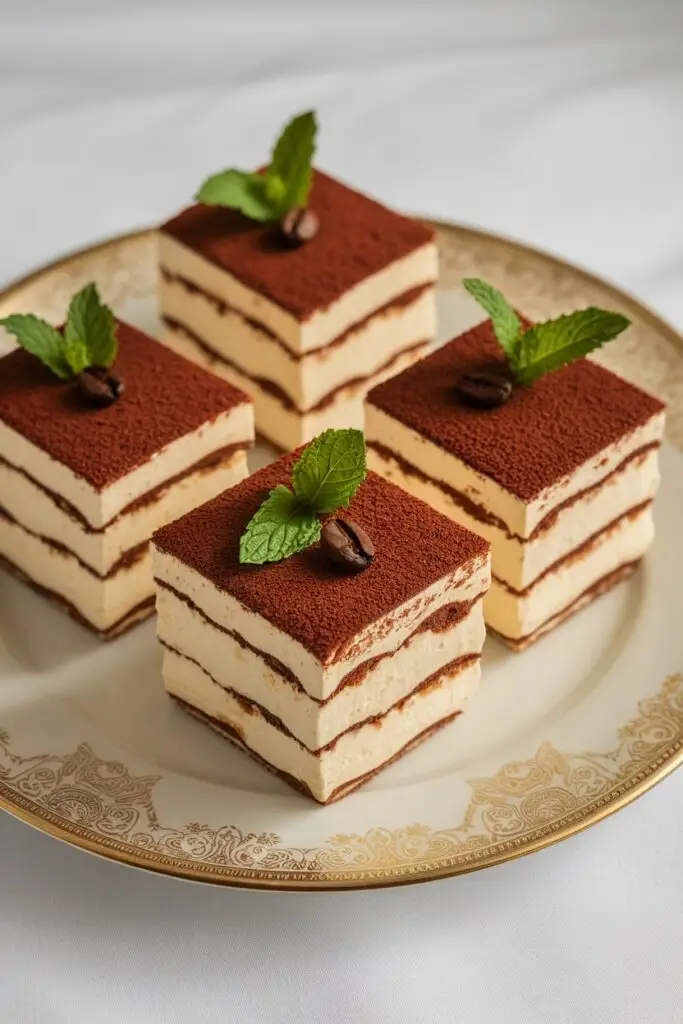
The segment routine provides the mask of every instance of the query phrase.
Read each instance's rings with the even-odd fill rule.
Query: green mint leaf
[[[64,355],[72,375],[77,376],[84,370],[90,366],[95,364],[91,362],[88,348],[85,342],[79,336],[73,336],[69,340],[65,340]]]
[[[586,355],[617,336],[628,327],[630,322],[625,316],[592,307],[533,326],[522,335],[514,369],[518,382],[523,385],[531,384],[545,374],[556,370]]]
[[[283,182],[285,189],[279,207],[280,215],[295,206],[306,207],[312,180],[312,166],[317,128],[315,112],[309,111],[292,119],[283,130],[274,148],[267,176],[279,178]]]
[[[468,292],[484,309],[491,319],[496,338],[506,354],[514,365],[521,329],[521,325],[518,316],[500,291],[483,280],[473,278],[463,279],[463,285]]]
[[[35,356],[59,378],[65,381],[73,375],[65,356],[65,346],[62,334],[45,321],[31,314],[14,314],[0,320],[0,324],[22,347]]]
[[[264,179],[264,189],[267,200],[273,210],[282,210],[286,201],[287,186],[278,173],[268,173]]]
[[[65,357],[74,374],[78,374],[88,366],[109,366],[114,362],[117,352],[116,324],[113,312],[102,302],[95,284],[91,282],[72,298],[67,315],[67,321],[64,334],[65,342]]]
[[[313,440],[304,451],[293,468],[292,482],[296,498],[319,513],[331,512],[341,507],[347,507],[351,498],[367,475],[365,441],[362,431],[355,429],[334,430],[330,428]]]
[[[262,222],[271,221],[279,216],[278,208],[268,196],[266,176],[234,169],[229,169],[210,177],[205,181],[196,196],[198,202],[211,206],[222,206],[238,210],[251,219]]]
[[[304,507],[287,487],[280,485],[274,489],[249,522],[240,541],[240,563],[256,564],[279,561],[309,547],[320,538],[321,524],[314,511]]]

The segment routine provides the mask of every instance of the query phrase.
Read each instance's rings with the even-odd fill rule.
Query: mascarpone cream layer
[[[21,525],[32,532],[63,545],[100,575],[105,575],[126,552],[149,540],[154,532],[246,478],[248,471],[245,451],[239,451],[215,467],[206,467],[189,474],[160,492],[152,500],[133,511],[121,515],[99,532],[87,531],[82,524],[57,505],[52,497],[22,474],[0,462],[0,505]]]
[[[162,280],[160,286],[160,303],[164,314],[184,325],[219,355],[234,363],[251,377],[264,378],[277,384],[300,410],[310,409],[335,389],[353,380],[372,376],[396,354],[420,341],[429,342],[436,333],[436,310],[434,288],[424,292],[412,303],[378,313],[353,332],[340,344],[316,350],[297,360],[275,340],[234,311],[219,312],[214,304],[199,292],[190,293],[180,282]]]
[[[177,652],[198,663],[215,682],[250,699],[281,720],[286,728],[309,750],[315,751],[331,742],[345,730],[372,717],[386,713],[388,709],[413,692],[422,681],[456,659],[480,652],[485,638],[482,602],[477,602],[462,621],[444,632],[423,631],[416,634],[394,653],[375,664],[359,682],[346,685],[326,703],[320,704],[273,669],[256,653],[243,647],[231,636],[219,630],[165,588],[159,588],[157,593],[158,637]]]
[[[437,482],[443,483],[466,496],[505,523],[509,531],[525,540],[546,516],[561,504],[607,477],[631,454],[648,445],[661,442],[664,430],[664,413],[657,414],[643,425],[585,462],[574,472],[544,490],[530,502],[525,502],[461,460],[368,402],[365,408],[366,438],[390,449]]]
[[[294,739],[275,727],[259,713],[246,708],[225,690],[212,681],[197,665],[165,650],[163,664],[163,676],[168,692],[236,731],[248,748],[273,767],[303,782],[318,801],[326,802],[338,788],[380,768],[423,732],[462,709],[476,688],[480,677],[479,661],[454,675],[445,677],[439,684],[417,693],[400,707],[389,711],[379,722],[372,722],[342,736],[331,748],[316,755],[304,748]]]
[[[179,275],[247,317],[261,323],[279,338],[295,353],[309,352],[326,346],[344,332],[399,296],[416,287],[435,282],[438,275],[438,254],[436,245],[430,242],[367,278],[345,293],[328,308],[319,310],[303,322],[264,296],[248,288],[230,273],[207,260],[161,230],[159,234],[159,264],[172,274]],[[167,313],[164,303],[164,294],[162,290],[161,313]]]
[[[605,576],[641,558],[654,540],[654,524],[650,506],[633,517],[626,517],[598,538],[590,548],[543,578],[522,595],[513,593],[494,579],[490,590],[484,599],[484,611],[487,624],[505,637],[516,640],[534,633],[547,621],[553,619]]]
[[[0,555],[19,569],[33,582],[61,597],[71,605],[98,630],[106,631],[134,608],[154,594],[149,553],[145,553],[129,567],[123,568],[107,580],[101,580],[83,567],[73,556],[53,548],[5,518],[0,516]]]
[[[156,453],[149,459],[102,490],[97,488],[0,421],[0,455],[17,468],[22,469],[41,485],[57,494],[79,511],[89,524],[96,529],[104,527],[130,504],[165,482],[188,471],[196,463],[225,447],[235,444],[254,441],[253,404],[246,402],[218,416],[214,420],[203,425],[196,431],[178,438]]]
[[[153,569],[155,577],[185,596],[216,624],[241,636],[248,644],[278,660],[293,673],[307,693],[316,700],[324,700],[331,695],[345,676],[359,665],[374,657],[396,651],[427,617],[447,604],[473,601],[487,590],[490,582],[490,562],[488,556],[476,559],[440,580],[401,606],[372,623],[358,633],[350,644],[333,652],[325,664],[299,642],[256,613],[247,608],[227,592],[219,591],[209,580],[152,544]]]
[[[363,428],[363,400],[368,390],[392,376],[401,372],[428,352],[428,345],[399,357],[389,368],[367,379],[342,389],[320,408],[303,414],[294,409],[285,407],[280,399],[261,387],[256,381],[216,358],[212,358],[189,337],[176,330],[167,330],[164,341],[172,350],[223,378],[252,396],[254,412],[259,431],[283,450],[291,450],[311,440],[325,429]]]
[[[437,485],[405,472],[397,462],[370,448],[368,452],[368,467],[457,522],[484,537],[492,544],[492,562],[495,576],[515,589],[524,590],[547,569],[632,508],[654,498],[659,486],[658,451],[654,449],[633,460],[598,487],[557,513],[555,522],[530,540],[522,541],[496,526],[470,515],[446,492]]]

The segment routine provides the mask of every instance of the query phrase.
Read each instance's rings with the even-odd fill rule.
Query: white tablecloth
[[[679,0],[486,0],[437,4],[249,3],[165,0],[0,0],[0,280],[7,281],[68,249],[163,218],[184,203],[207,171],[232,163],[257,164],[277,128],[291,113],[315,104],[322,114],[321,164],[399,206],[483,225],[554,250],[622,283],[683,327],[683,3]],[[237,1021],[273,1024],[428,1021],[679,1024],[683,1018],[683,776],[682,772],[624,812],[568,843],[489,872],[408,890],[326,896],[247,893],[208,889],[131,871],[87,856],[0,815],[0,1022],[6,1024],[97,1024]]]

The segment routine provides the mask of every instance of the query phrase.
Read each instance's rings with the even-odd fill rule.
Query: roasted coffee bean
[[[513,385],[509,374],[503,369],[494,367],[472,370],[463,374],[456,383],[455,389],[459,397],[471,405],[482,408],[493,408],[503,405],[509,398],[512,393]]]
[[[76,383],[80,392],[87,401],[94,406],[103,407],[110,405],[119,398],[124,389],[123,382],[111,374],[107,367],[92,366],[86,369],[76,378]]]
[[[336,565],[341,567],[348,572],[360,572],[367,568],[371,563],[374,557],[374,545],[367,533],[360,527],[351,521],[338,518],[328,521],[323,528],[321,536],[321,547],[327,558]]]
[[[298,207],[294,207],[285,213],[280,222],[281,233],[286,242],[293,247],[298,246],[313,239],[319,230],[319,219],[313,210]]]

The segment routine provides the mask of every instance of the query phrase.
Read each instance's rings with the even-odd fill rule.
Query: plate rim
[[[329,872],[330,878],[283,877],[269,870],[242,875],[224,868],[221,872],[181,858],[141,856],[134,849],[79,833],[77,824],[65,818],[61,824],[27,798],[18,799],[0,777],[0,808],[45,834],[90,853],[121,864],[186,880],[235,888],[284,891],[349,891],[412,885],[480,870],[529,855],[579,833],[607,818],[643,795],[683,764],[683,737],[682,733],[665,751],[642,766],[632,779],[615,783],[608,795],[592,801],[580,816],[567,815],[568,820],[548,830],[541,829],[536,837],[517,843],[502,844],[504,848],[467,862],[412,868],[407,864],[389,869],[369,869],[364,876],[343,878],[344,872]],[[519,240],[471,225],[433,218],[423,218],[438,230],[468,234],[475,241],[503,244],[521,255],[543,260],[613,294],[622,302],[627,301],[645,322],[683,351],[683,335],[657,313],[616,283],[556,255]],[[150,238],[156,234],[157,227],[146,227],[113,236],[67,253],[16,279],[0,290],[0,305],[10,301],[15,294],[74,261],[127,243]],[[658,701],[668,686],[682,684],[683,676],[671,675],[659,692],[645,700]],[[630,723],[625,723],[618,735],[629,728]]]
[[[566,825],[539,830],[538,836],[520,845],[514,841],[498,843],[503,849],[468,862],[415,869],[409,867],[371,870],[363,877],[343,877],[343,872],[330,872],[330,877],[284,877],[273,870],[251,875],[199,868],[182,859],[142,857],[123,845],[107,845],[102,838],[95,840],[63,826],[7,797],[7,790],[0,777],[0,809],[47,835],[88,853],[122,865],[186,881],[237,889],[289,892],[334,892],[394,888],[440,880],[483,870],[536,853],[589,829],[632,803],[670,775],[683,764],[683,732],[659,755],[635,773],[633,781],[622,784],[616,779],[611,797],[600,796],[591,801],[589,810],[576,819],[568,813]],[[665,690],[676,687],[683,695],[683,674],[674,674],[667,678],[658,694],[639,703],[659,703]],[[632,722],[627,722],[618,732],[627,732]],[[524,764],[536,764],[538,753]],[[509,765],[503,765],[495,775],[503,773]]]

